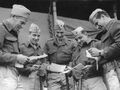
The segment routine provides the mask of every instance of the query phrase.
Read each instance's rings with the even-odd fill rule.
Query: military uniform
[[[0,25],[0,49],[1,53],[0,54],[0,86],[1,90],[8,90],[9,87],[9,90],[14,90],[17,86],[17,73],[18,75],[16,68],[14,66],[17,58],[15,54],[18,54],[19,53],[18,44],[18,38],[16,33],[16,36],[15,36],[10,32],[12,32],[11,28],[12,29],[11,23],[10,25],[7,21],[5,21],[1,24]],[[9,82],[11,82],[11,85],[9,85]],[[7,84],[3,84],[6,82],[7,82]]]
[[[93,11],[89,18],[89,20],[98,28],[103,30],[101,30],[102,32],[97,35],[102,37],[98,37],[100,38],[102,43],[98,45],[101,46],[100,50],[102,51],[101,55],[97,55],[100,56],[101,58],[100,62],[103,64],[104,71],[104,74],[108,88],[110,90],[119,90],[120,88],[119,80],[118,79],[117,75],[118,74],[119,77],[119,67],[120,47],[120,21],[112,19],[105,10],[99,9],[97,9]],[[102,18],[103,20],[102,14],[104,17],[106,19],[101,22]],[[100,18],[99,19],[99,20],[96,19]],[[116,61],[117,59],[118,61],[118,62]],[[117,73],[116,75],[116,70],[117,72]],[[96,53],[95,51],[94,53]]]
[[[84,43],[81,47],[81,43],[80,45],[79,43],[74,53],[73,54],[73,58],[72,56],[73,62],[73,66],[79,65],[78,66],[78,68],[77,66],[74,70],[73,68],[73,75],[76,81],[77,79],[79,82],[79,89],[82,88],[82,90],[106,90],[105,84],[103,83],[102,76],[102,70],[99,66],[99,70],[97,70],[95,61],[91,59],[90,61],[88,57],[86,57],[86,50],[90,49],[89,48],[94,46],[95,42],[97,42],[97,40],[93,40],[91,39],[89,43]],[[82,68],[86,65],[92,65],[92,67],[91,67],[87,70],[82,71]],[[80,64],[81,64],[80,67],[79,64]],[[80,84],[81,83],[83,84]]]
[[[45,63],[45,59],[42,58],[40,59],[35,60],[37,59],[34,60],[33,58],[33,62],[26,62],[28,63],[24,64],[24,68],[20,69],[19,70],[19,71],[21,75],[21,76],[20,80],[23,86],[24,90],[40,90],[40,84],[42,87],[42,81],[43,79],[40,80],[40,78],[41,77],[44,78],[44,73],[42,69],[40,68],[36,69],[35,69],[34,65],[42,66],[41,65],[44,61]],[[29,57],[29,60],[32,56],[34,57],[37,56],[35,57],[43,55],[43,51],[41,47],[38,42],[39,42],[40,34],[41,30],[40,30],[39,26],[33,23],[30,25],[29,32],[29,40],[26,42],[21,44],[20,47],[20,53]],[[40,77],[39,78],[38,73],[38,69],[40,69],[39,72],[39,73]],[[40,83],[41,81],[41,85]]]
[[[12,15],[16,15],[16,18],[18,15],[23,18],[19,18],[20,21],[24,18],[23,22],[25,23],[28,18],[28,17],[30,14],[30,10],[29,10],[25,7],[21,5],[13,5],[13,7],[11,13],[11,18],[8,19],[4,21],[0,24],[0,90],[16,90],[18,85],[18,74],[17,70],[15,66],[16,62],[18,62],[20,63],[20,60],[22,64],[22,60],[27,60],[27,57],[22,55],[20,57],[19,51],[18,36],[18,32],[17,32],[19,29],[14,28],[13,23],[11,23],[12,19],[14,22]],[[19,11],[19,13],[15,12],[18,11]],[[23,25],[21,24],[20,24],[21,26]],[[17,18],[16,21],[18,20]]]
[[[100,61],[100,62],[103,66],[104,70],[104,74],[106,81],[106,83],[109,89],[112,90],[119,90],[120,88],[119,81],[118,79],[120,70],[119,72],[119,60],[118,58],[119,58],[119,48],[117,43],[114,44],[113,45],[112,47],[111,44],[112,42],[113,44],[114,40],[119,41],[119,40],[118,36],[119,37],[116,33],[116,35],[112,35],[115,33],[113,32],[119,33],[119,21],[113,20],[112,20],[107,24],[106,29],[107,30],[108,30],[101,38],[101,42],[96,44],[96,47],[99,49],[104,49],[104,53],[105,52]],[[116,60],[118,60],[118,61],[115,61],[114,62],[114,58],[116,58]],[[116,74],[116,71],[115,70],[118,70]],[[109,46],[110,48],[107,47]],[[117,45],[114,45],[116,44],[117,44]],[[118,73],[118,76],[117,75]]]
[[[56,40],[57,39],[51,39],[46,42],[48,43],[45,43],[44,52],[45,50],[45,52],[48,56],[48,62],[51,63],[55,63],[61,65],[68,65],[69,63],[70,61],[71,63],[71,59],[74,48],[74,44],[69,40],[65,38],[64,39],[62,42],[62,43],[59,44]],[[60,73],[49,71],[48,72],[48,90],[64,90],[65,86],[66,88],[66,83],[65,76],[60,74]]]
[[[27,64],[25,67],[25,68],[22,69],[21,74],[21,81],[23,85],[23,88],[26,90],[40,90],[40,86],[39,77],[37,76],[37,72],[39,71],[34,70],[36,71],[33,71],[29,68],[31,68],[33,64]],[[23,55],[30,56],[39,56],[43,54],[43,50],[42,50],[40,45],[35,46],[31,43],[30,42],[29,40],[28,42],[24,43],[21,45],[20,46],[20,51]],[[34,64],[41,65],[42,61],[38,61],[34,63]]]

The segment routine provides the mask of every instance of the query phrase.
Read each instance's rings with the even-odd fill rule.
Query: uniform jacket
[[[38,45],[34,47],[34,45],[29,41],[26,42],[21,44],[20,47],[20,53],[29,57],[30,56],[39,56],[43,54],[43,50],[39,44],[36,44]],[[28,75],[31,73],[30,67],[31,69],[32,65],[36,64],[39,65],[41,65],[44,61],[45,63],[45,59],[40,59],[42,60],[37,60],[39,61],[33,63],[29,63],[27,64],[26,62],[25,68],[20,70],[20,69],[18,70],[22,73],[20,74],[24,74],[25,76],[25,74]]]
[[[52,39],[48,40],[46,44],[45,45],[44,49],[46,54],[48,54],[48,59],[50,62],[51,63],[61,64],[64,65],[68,65],[71,60],[73,51],[74,51],[74,45],[71,40],[69,40],[65,38],[63,41],[63,43],[61,45],[57,43],[56,39]]]
[[[120,21],[116,20],[111,20],[106,26],[106,28],[107,32],[103,35],[102,35],[101,39],[101,43],[96,44],[97,47],[98,45],[100,49],[101,46],[101,49],[104,49],[104,54],[101,60],[102,60],[101,63],[107,63],[103,65],[104,69],[108,71],[105,71],[108,72],[110,70],[114,68],[114,64],[113,61],[115,60],[119,60],[120,56]]]
[[[0,62],[2,66],[3,64],[3,63],[7,65],[9,64],[7,63],[13,64],[16,60],[17,58],[15,54],[18,54],[19,52],[18,39],[17,32],[15,32],[12,30],[13,28],[11,24],[6,21],[4,21],[4,22],[0,24]]]
[[[18,70],[21,76],[22,74],[22,77],[25,77],[23,79],[25,78],[26,81],[23,80],[23,85],[24,83],[26,85],[25,81],[26,82],[28,82],[27,79],[29,80],[29,83],[26,83],[29,85],[29,89],[40,90],[40,83],[38,75],[37,77],[38,73],[38,70],[31,70],[31,67],[36,64],[39,65],[41,65],[42,60],[44,61],[44,59],[41,60],[39,60],[33,63],[27,63],[23,66],[25,67],[21,69],[19,68]],[[25,43],[20,44],[20,53],[29,57],[30,56],[38,56],[43,54],[43,51],[40,45],[38,43],[35,47],[30,41],[26,41]],[[45,76],[43,75],[45,73],[41,71],[43,70],[40,70],[39,75],[43,74],[42,75]],[[22,82],[22,79],[21,80]]]
[[[102,46],[104,50],[104,58],[108,60],[118,59],[120,56],[120,21],[115,20],[111,20],[107,25],[106,27],[107,33],[102,36],[101,40],[103,44],[103,46]]]
[[[92,40],[88,43],[86,43],[82,45],[82,46],[78,44],[78,46],[76,48],[75,52],[74,52],[72,57],[73,61],[73,67],[74,67],[80,63],[85,66],[86,65],[92,65],[92,66],[83,77],[84,78],[86,79],[91,78],[102,75],[100,73],[100,71],[97,71],[96,66],[95,60],[90,59],[86,57],[86,49],[87,51],[90,47],[94,47],[94,44],[98,41],[96,40]],[[80,79],[81,77],[81,68],[84,66],[80,67],[82,66],[78,67],[76,67],[74,72],[73,70],[73,77],[74,75],[76,79]]]

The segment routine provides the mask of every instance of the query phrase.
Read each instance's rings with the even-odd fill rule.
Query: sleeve
[[[43,48],[45,53],[48,54],[48,48],[47,41],[44,46],[44,48]]]
[[[24,53],[25,48],[23,47],[25,47],[24,44],[25,43],[23,43],[19,45],[19,49],[21,54],[25,54]]]
[[[48,42],[46,42],[44,48],[43,49],[46,55],[47,53],[48,57],[46,59],[46,63],[50,63],[49,60],[49,52],[48,54],[49,50]]]
[[[76,47],[77,46],[75,41],[73,40],[70,41],[71,49],[70,47],[71,52],[71,56],[69,64],[71,67],[73,63],[73,55],[75,51]]]
[[[102,47],[102,42],[101,41],[98,41],[94,42],[95,43],[91,46],[96,48],[98,49],[101,49]]]
[[[104,48],[104,52],[103,57],[108,60],[111,60],[116,59],[120,57],[120,23],[118,27],[117,25],[117,28],[112,30],[112,32],[110,33],[114,43],[109,46]]]
[[[2,49],[4,42],[5,33],[6,33],[3,27],[1,25],[0,27],[0,62],[4,62],[2,63],[7,62],[15,62],[17,58],[18,57],[14,54],[3,52]]]

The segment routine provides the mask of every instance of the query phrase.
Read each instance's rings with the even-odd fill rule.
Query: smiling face
[[[36,33],[30,32],[29,35],[29,39],[32,44],[37,44],[39,41],[40,37],[40,33]]]
[[[106,21],[106,17],[104,15],[99,18],[93,18],[93,23],[97,29],[101,29],[104,30],[105,29]]]
[[[58,41],[62,41],[64,37],[64,29],[62,28],[58,28],[60,29],[55,30],[55,37]]]

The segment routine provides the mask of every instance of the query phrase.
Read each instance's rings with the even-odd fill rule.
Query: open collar
[[[58,46],[62,46],[67,45],[67,39],[64,37],[61,43],[58,42],[56,38],[54,38],[54,44]]]
[[[13,26],[6,20],[7,21],[3,21],[3,22],[7,28],[9,30],[7,31],[12,31],[13,30]]]
[[[35,47],[30,41],[29,39],[25,44],[28,48],[29,47],[35,48]],[[37,43],[36,48],[40,48],[42,47],[38,44]]]

